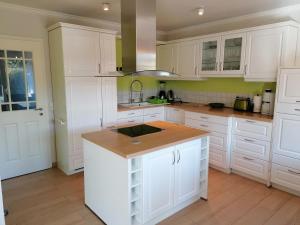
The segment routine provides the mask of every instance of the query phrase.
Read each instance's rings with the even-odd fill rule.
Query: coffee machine
[[[266,89],[263,95],[262,101],[261,114],[268,115],[273,115],[274,111],[274,107],[275,95],[272,91],[271,89]]]

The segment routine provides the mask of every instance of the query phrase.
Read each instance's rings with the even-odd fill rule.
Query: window
[[[27,110],[36,109],[36,93],[34,71],[33,60],[33,56],[32,52],[26,51],[4,50],[0,50],[0,106],[1,104],[0,112],[8,111]]]

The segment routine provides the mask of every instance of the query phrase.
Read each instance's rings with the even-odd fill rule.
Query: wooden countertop
[[[126,158],[130,158],[141,155],[168,147],[203,137],[208,136],[209,132],[197,129],[191,128],[185,126],[163,121],[154,121],[156,122],[145,123],[150,125],[164,129],[163,131],[155,133],[149,134],[134,138],[118,133],[113,129],[107,129],[100,131],[89,133],[83,134],[82,137],[87,140],[91,142],[115,153],[121,156]],[[138,145],[132,141],[139,141]]]
[[[204,105],[196,103],[180,103],[176,104],[170,104],[165,106],[180,109],[191,112],[201,113],[218,116],[228,117],[232,117],[249,119],[266,122],[272,122],[273,118],[273,116],[265,115],[259,114],[261,113],[246,112],[242,112],[236,111],[231,108],[226,107],[222,109],[213,109],[207,105]],[[133,108],[128,108],[120,106],[118,106],[118,111],[120,112],[124,111],[142,109],[152,107],[158,107],[162,105],[156,106],[155,104],[154,106],[150,106]]]
[[[227,107],[220,109],[213,109],[207,105],[198,104],[194,103],[184,103],[180,104],[176,104],[167,106],[170,107],[181,109],[186,111],[202,113],[212,115],[227,117],[232,117],[249,119],[267,122],[272,122],[273,118],[273,116],[265,115],[259,114],[261,113],[246,112],[242,112],[236,111],[232,108],[227,108]]]

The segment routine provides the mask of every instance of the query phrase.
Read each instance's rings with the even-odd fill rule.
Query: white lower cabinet
[[[295,168],[290,168],[286,166],[278,165],[280,164],[273,163],[272,166],[271,179],[272,183],[280,185],[289,189],[297,191],[299,194],[300,192],[300,170],[294,169]]]
[[[148,154],[143,157],[143,212],[144,224],[154,224],[158,222],[174,211],[177,207],[181,208],[185,206],[188,202],[198,200],[200,197],[207,198],[207,179],[208,173],[207,169],[208,165],[208,151],[207,138],[203,138],[200,140],[196,140]]]
[[[239,171],[252,176],[255,177],[265,180],[267,180],[269,175],[269,162],[252,157],[247,156],[247,155],[234,152],[232,152],[231,161],[231,165],[232,169]]]
[[[170,107],[166,107],[165,112],[165,117],[166,121],[172,122],[180,124],[184,124],[185,114],[184,110],[179,109]]]

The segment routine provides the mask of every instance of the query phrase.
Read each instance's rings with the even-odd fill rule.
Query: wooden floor
[[[300,225],[300,198],[275,189],[269,189],[263,185],[236,175],[228,175],[214,170],[210,170],[209,179],[209,199],[207,202],[203,201],[199,201],[176,214],[161,223],[161,225],[264,225]],[[9,216],[5,218],[7,225],[100,225],[104,224],[84,206],[83,197],[83,174],[78,174],[71,176],[66,176],[57,169],[51,169],[49,170],[8,180],[3,182],[4,201],[5,207],[9,209]]]

